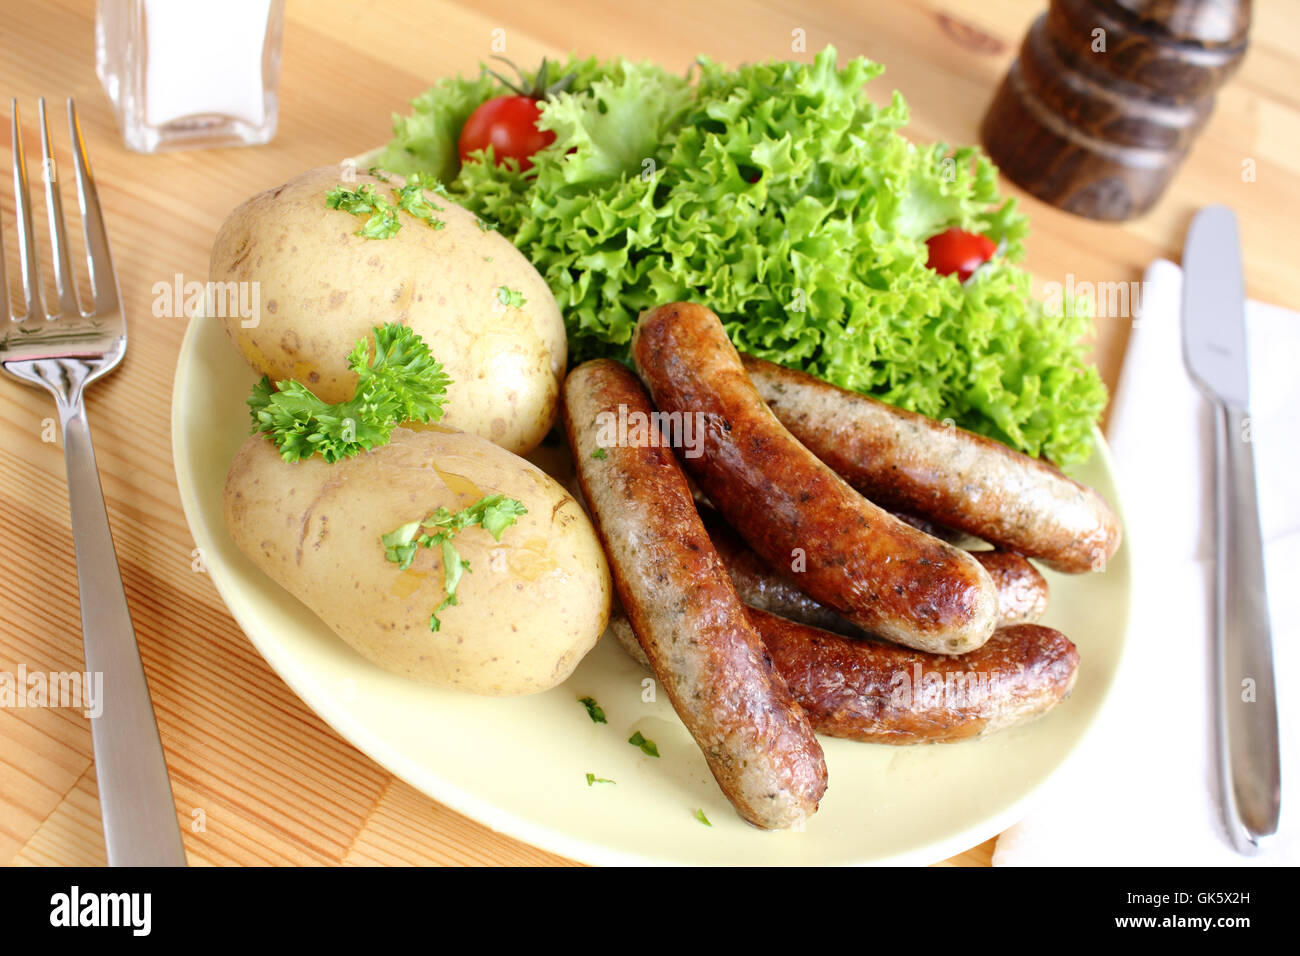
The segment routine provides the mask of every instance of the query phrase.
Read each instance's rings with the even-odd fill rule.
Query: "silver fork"
[[[73,100],[68,98],[67,108],[92,295],[89,309],[79,308],[43,98],[39,102],[44,183],[58,308],[49,309],[42,293],[17,100],[11,101],[15,205],[24,312],[12,314],[3,245],[0,241],[0,300],[9,314],[0,343],[0,365],[10,376],[47,389],[56,401],[64,444],[78,578],[86,671],[102,674],[102,711],[90,720],[108,863],[112,865],[185,865],[186,860],[163,751],[117,563],[83,402],[84,388],[119,365],[127,345],[126,326],[102,215]]]

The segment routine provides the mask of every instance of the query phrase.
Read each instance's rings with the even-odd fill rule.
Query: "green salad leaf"
[[[1088,309],[1048,316],[1031,296],[1029,275],[1019,266],[1027,223],[1013,201],[999,195],[994,165],[977,149],[914,144],[901,134],[909,115],[899,94],[876,106],[863,89],[883,68],[861,57],[840,65],[829,46],[808,63],[770,62],[729,69],[701,57],[689,78],[646,63],[573,59],[560,70],[577,74],[569,89],[542,102],[539,125],[557,134],[526,172],[480,155],[461,165],[456,149],[460,126],[479,103],[506,91],[492,76],[445,79],[414,101],[412,114],[394,119],[394,137],[380,161],[387,170],[435,175],[454,199],[507,235],[545,277],[565,317],[573,361],[608,355],[625,361],[639,311],[672,300],[698,300],[719,314],[737,348],[999,440],[1019,450],[1070,465],[1089,456],[1093,427],[1108,399],[1099,374],[1087,361]],[[966,284],[928,268],[926,238],[953,226],[987,235],[1001,248]]]

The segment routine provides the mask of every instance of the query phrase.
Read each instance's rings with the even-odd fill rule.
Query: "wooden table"
[[[979,118],[1026,28],[1044,4],[1031,0],[909,3],[853,0],[755,0],[552,3],[290,0],[284,44],[280,132],[269,147],[142,156],[125,151],[94,72],[92,0],[54,0],[39,6],[9,3],[0,24],[0,94],[19,98],[28,145],[37,142],[35,98],[76,96],[101,189],[130,325],[131,347],[123,367],[89,392],[89,413],[118,554],[166,751],[191,864],[432,863],[557,864],[564,860],[501,835],[439,806],[356,751],[303,705],[253,650],[204,574],[194,570],[191,538],[178,502],[168,435],[171,379],[186,320],[151,316],[154,282],[206,278],[209,242],[226,213],[245,197],[311,166],[332,163],[388,138],[390,114],[441,74],[475,70],[498,28],[504,30],[509,56],[524,65],[569,51],[648,58],[683,68],[698,51],[727,62],[790,57],[792,30],[805,30],[809,52],[833,42],[843,56],[865,53],[889,66],[872,95],[902,89],[911,107],[913,138],[974,143]],[[1300,187],[1300,2],[1258,3],[1252,49],[1170,192],[1149,216],[1124,226],[1087,223],[1025,198],[1034,228],[1027,263],[1039,281],[1132,281],[1158,255],[1177,259],[1189,217],[1204,202],[1229,202],[1241,215],[1249,294],[1293,306],[1300,302],[1293,239]],[[7,607],[0,629],[0,670],[78,671],[84,666],[62,451],[47,425],[55,413],[46,395],[6,380],[0,388],[0,574]],[[0,862],[90,865],[104,861],[88,720],[72,709],[0,709]],[[1098,322],[1096,357],[1108,383],[1114,383],[1127,337],[1129,319]],[[962,866],[989,863],[992,839],[948,861]],[[12,195],[0,188],[4,219],[12,226]],[[16,262],[13,229],[7,229],[9,263]],[[55,127],[60,156],[68,155],[62,127]],[[1254,181],[1243,180],[1243,164],[1254,165]]]

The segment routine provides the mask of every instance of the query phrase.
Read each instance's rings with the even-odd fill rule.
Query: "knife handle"
[[[1276,832],[1280,808],[1280,770],[1278,730],[1270,624],[1266,592],[1263,541],[1260,527],[1249,417],[1245,410],[1216,403],[1216,532],[1217,536],[1215,642],[1218,690],[1219,769],[1226,822],[1232,842],[1241,853],[1253,853],[1258,847],[1258,839]]]

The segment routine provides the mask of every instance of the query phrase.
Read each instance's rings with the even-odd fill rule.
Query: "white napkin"
[[[1280,828],[1257,855],[1245,857],[1233,851],[1221,823],[1212,735],[1210,614],[1213,606],[1213,436],[1209,406],[1188,379],[1182,360],[1180,316],[1182,273],[1176,265],[1159,259],[1148,268],[1141,292],[1141,312],[1130,337],[1123,371],[1113,400],[1109,431],[1134,567],[1133,624],[1114,692],[1086,742],[1022,820],[999,838],[993,865],[1172,865],[1295,864],[1300,861],[1300,709],[1288,692],[1300,686],[1300,595],[1295,570],[1300,564],[1300,450],[1295,419],[1300,412],[1300,314],[1254,302],[1247,303],[1253,445],[1266,557],[1279,709],[1283,803]]]

